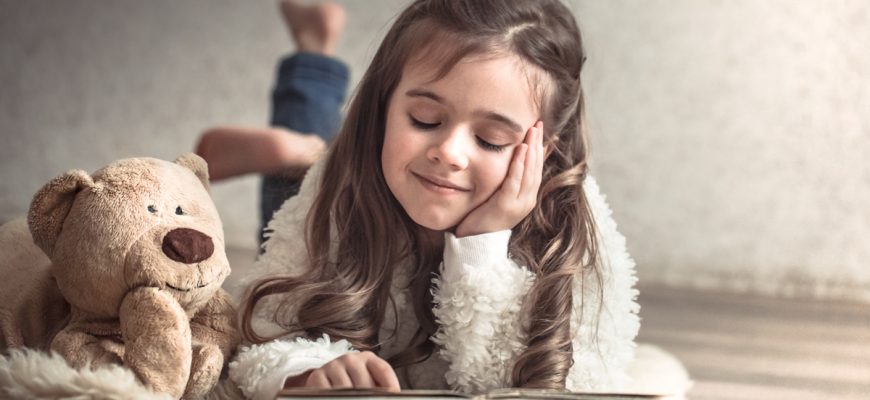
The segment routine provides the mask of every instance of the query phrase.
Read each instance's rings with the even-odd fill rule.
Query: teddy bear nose
[[[180,262],[187,264],[193,264],[204,260],[210,257],[214,251],[214,245],[212,239],[208,236],[196,230],[185,228],[178,228],[167,233],[163,240],[162,247],[163,253],[171,259]]]

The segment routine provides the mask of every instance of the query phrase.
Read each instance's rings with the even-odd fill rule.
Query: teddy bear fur
[[[130,369],[147,388],[177,398],[200,398],[215,386],[225,364],[240,341],[235,310],[221,285],[230,272],[220,218],[208,192],[208,176],[205,161],[190,153],[171,162],[150,158],[134,158],[117,161],[91,174],[76,169],[59,176],[39,190],[32,201],[27,221],[14,221],[0,228],[0,277],[0,344],[4,353],[13,348],[29,347],[58,352],[73,368],[94,368],[119,363]]]

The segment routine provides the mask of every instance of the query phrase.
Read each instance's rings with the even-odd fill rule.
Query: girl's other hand
[[[511,229],[527,216],[536,205],[538,191],[542,180],[544,156],[543,135],[543,123],[539,120],[527,133],[523,143],[516,147],[507,176],[498,190],[485,202],[473,210],[460,222],[455,231],[456,237],[462,237]]]
[[[303,387],[335,389],[342,388],[382,388],[392,392],[400,392],[400,387],[397,376],[389,363],[371,352],[361,352],[359,353],[349,353],[341,356],[318,368],[307,371],[297,376],[288,378],[284,383],[285,388]]]

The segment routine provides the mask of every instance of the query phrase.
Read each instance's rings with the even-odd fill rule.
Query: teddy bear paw
[[[201,346],[194,346],[190,377],[183,398],[188,399],[192,399],[204,397],[217,383],[224,363],[224,359],[223,355],[218,347],[214,345],[203,345]]]

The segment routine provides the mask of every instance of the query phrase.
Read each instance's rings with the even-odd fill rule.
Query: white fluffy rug
[[[119,366],[107,366],[92,370],[88,369],[74,370],[58,355],[29,350],[12,350],[8,356],[0,357],[0,397],[18,399],[53,400],[57,399],[168,400],[170,396],[152,392],[140,384],[131,371]],[[629,375],[635,380],[627,392],[668,395],[672,398],[682,398],[691,385],[687,372],[676,358],[655,346],[642,345],[637,348],[637,359],[629,368]],[[224,379],[205,399],[241,399],[243,395],[228,381]]]
[[[91,371],[90,369],[76,370],[71,369],[62,357],[56,354],[49,354],[28,350],[13,350],[8,357],[0,357],[0,387],[6,396],[17,399],[132,399],[163,400],[170,399],[169,395],[155,394],[139,384],[131,371],[119,366],[108,366]]]
[[[72,369],[60,355],[28,350],[12,350],[8,356],[0,357],[0,398],[46,400],[65,399],[86,400],[172,400],[168,394],[154,393],[139,383],[131,370],[115,365],[101,367],[94,370],[86,368],[80,370]],[[222,381],[205,399],[242,399],[241,393],[228,381]]]

